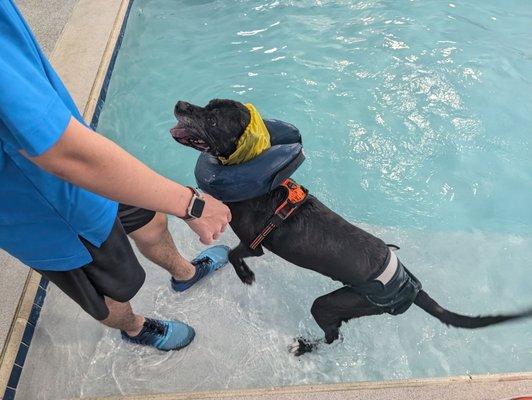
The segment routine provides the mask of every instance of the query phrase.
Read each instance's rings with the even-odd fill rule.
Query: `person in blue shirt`
[[[213,198],[160,176],[111,141],[93,131],[87,126],[66,89],[41,50],[30,29],[12,0],[1,0],[0,5],[0,247],[49,279],[81,306],[86,312],[109,327],[121,329],[123,339],[165,350],[179,349],[189,344],[194,336],[194,330],[183,322],[150,319],[134,313],[129,302],[143,284],[145,275],[126,236],[131,237],[142,254],[170,272],[173,290],[185,291],[203,277],[227,263],[228,247],[215,246],[203,252],[190,263],[180,255],[167,229],[166,213],[183,218],[204,244],[211,244],[223,232],[231,217],[227,207]]]

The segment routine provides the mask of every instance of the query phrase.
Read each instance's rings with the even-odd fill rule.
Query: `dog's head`
[[[179,143],[213,155],[217,157],[227,157],[235,151],[238,140],[245,130],[250,121],[250,114],[248,110],[243,104],[233,100],[213,99],[204,107],[197,106],[183,101],[178,101],[173,112],[178,120],[177,125],[170,130],[173,137]]]

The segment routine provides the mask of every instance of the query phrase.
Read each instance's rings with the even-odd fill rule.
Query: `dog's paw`
[[[255,275],[253,271],[244,263],[243,262],[244,266],[240,268],[239,267],[239,271],[237,271],[239,277],[244,284],[251,285],[255,282]]]
[[[242,259],[237,263],[233,263],[233,268],[234,266],[235,271],[239,278],[244,284],[251,285],[255,280],[255,275],[253,272]]]
[[[288,351],[295,356],[298,357],[306,353],[312,352],[318,343],[302,337],[298,337],[300,338],[295,338],[293,342],[288,346]]]
[[[288,352],[296,356],[299,356],[299,343],[298,339],[294,339],[292,343],[288,346]]]

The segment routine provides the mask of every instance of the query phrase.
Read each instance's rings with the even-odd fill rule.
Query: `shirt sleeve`
[[[12,46],[0,52],[0,119],[7,130],[0,129],[0,140],[10,144],[21,150],[25,150],[30,156],[37,156],[43,154],[57,142],[64,132],[72,116],[71,112],[61,99],[49,81],[43,69],[31,62],[31,57],[25,57],[22,50],[18,52],[16,46]],[[0,45],[4,44],[0,39]]]

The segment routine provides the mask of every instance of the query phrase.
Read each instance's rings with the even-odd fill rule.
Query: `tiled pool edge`
[[[106,86],[109,81],[116,54],[119,49],[129,11],[134,0],[80,0],[71,18],[67,23],[50,58],[53,65],[58,70],[66,85],[73,93],[78,108],[84,110],[83,115],[86,121],[91,121],[91,127],[96,116],[96,124],[99,111],[96,106],[99,102],[101,110],[101,96],[105,96]],[[28,275],[12,320],[8,335],[0,355],[0,400],[11,400],[15,398],[18,383],[46,294],[47,281],[32,269]],[[85,15],[96,15],[99,19],[90,25],[100,28],[101,34],[108,36],[103,45],[94,38],[87,38],[80,26],[87,25]],[[91,92],[85,93],[87,88],[79,88],[79,83],[85,81],[81,78],[92,79]],[[76,72],[85,59],[85,76],[80,76]],[[75,53],[75,45],[83,42],[84,46],[78,46],[80,53]]]
[[[92,129],[96,129],[98,125],[100,114],[107,95],[107,90],[115,65],[117,56],[123,41],[124,34],[129,16],[134,0],[123,0],[115,22],[115,28],[112,32],[102,58],[102,63],[99,69],[83,113],[86,120],[91,119],[90,125]]]
[[[40,307],[44,301],[45,293],[40,286],[41,278],[39,274],[31,270],[26,279],[20,300],[16,309],[8,335],[0,360],[0,393],[4,393],[2,399],[7,400],[14,398],[15,392],[29,346],[40,312]]]

